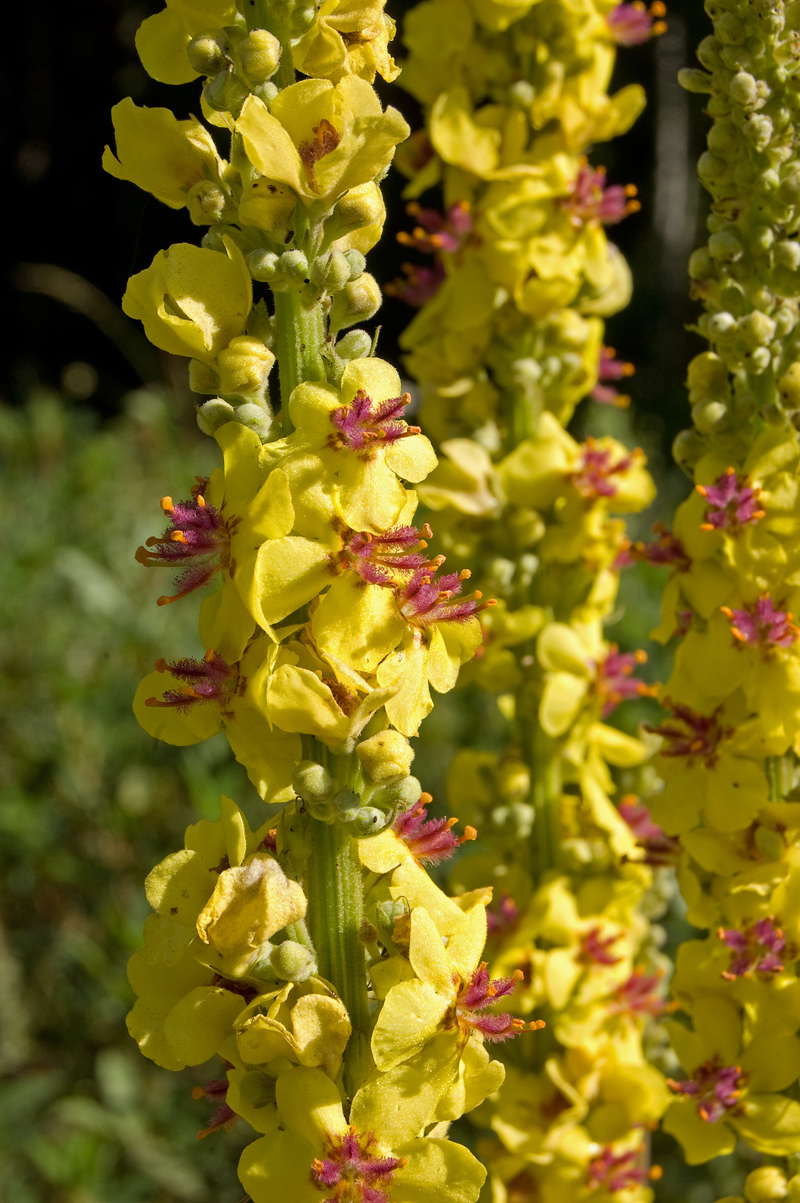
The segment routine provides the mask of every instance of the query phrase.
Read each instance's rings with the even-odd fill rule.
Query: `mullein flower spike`
[[[797,431],[797,230],[797,154],[792,133],[798,70],[794,8],[780,0],[705,4],[714,28],[697,49],[701,67],[681,72],[683,86],[706,94],[713,123],[697,169],[712,200],[708,244],[693,253],[690,263],[693,296],[704,305],[697,326],[711,346],[692,360],[687,378],[694,427],[677,438],[674,454],[696,487],[675,515],[674,534],[664,532],[654,548],[630,548],[631,554],[670,565],[657,639],[679,638],[675,666],[664,692],[671,716],[652,729],[662,738],[655,765],[666,786],[649,804],[655,820],[681,845],[678,874],[691,922],[709,934],[680,948],[672,988],[687,1021],[667,1024],[684,1075],[669,1083],[674,1095],[663,1125],[681,1143],[688,1162],[699,1163],[732,1150],[737,1137],[771,1157],[800,1153],[800,1105],[793,1096],[800,1069],[797,1029],[797,926],[794,903],[798,850],[794,795],[800,739],[797,607],[797,498],[800,485],[800,448]],[[747,1200],[787,1195],[786,1179],[776,1166],[750,1174],[743,1188]]]
[[[478,615],[485,638],[462,676],[494,693],[511,729],[502,755],[469,749],[458,753],[449,773],[449,807],[479,831],[483,848],[456,861],[450,881],[462,889],[493,881],[497,900],[489,915],[487,954],[466,968],[391,984],[373,1038],[376,1060],[396,1057],[396,1039],[415,1049],[422,1035],[402,1029],[406,998],[431,1028],[442,1011],[455,1017],[480,983],[517,983],[502,1003],[510,1017],[546,1016],[548,1029],[531,1057],[517,1040],[503,1050],[507,1081],[474,1114],[496,1139],[482,1144],[494,1199],[559,1201],[618,1197],[642,1203],[652,1198],[644,1130],[658,1121],[672,1097],[661,1074],[644,1060],[653,1025],[667,1009],[665,973],[642,906],[656,873],[675,863],[677,844],[634,798],[615,805],[615,772],[642,764],[646,746],[608,724],[618,705],[655,692],[637,671],[648,657],[607,642],[602,625],[614,607],[619,569],[636,556],[618,515],[645,509],[655,494],[642,452],[605,437],[576,442],[564,428],[582,397],[622,406],[615,384],[634,370],[603,344],[603,317],[625,306],[630,294],[629,272],[606,232],[639,209],[635,186],[609,182],[586,158],[590,144],[626,131],[642,107],[644,95],[636,84],[608,96],[615,44],[635,45],[662,30],[663,7],[560,0],[423,0],[406,17],[404,36],[410,53],[399,81],[425,106],[426,128],[401,155],[413,228],[399,240],[415,257],[392,290],[419,310],[400,339],[423,396],[422,417],[439,453],[439,465],[417,488],[445,551],[467,553],[480,591],[498,601]],[[411,924],[411,958],[420,956],[420,920]]]
[[[146,879],[152,914],[129,974],[138,998],[127,1023],[145,1055],[173,1071],[220,1057],[223,1067],[200,1093],[217,1107],[201,1136],[245,1120],[257,1137],[241,1155],[240,1180],[255,1203],[285,1196],[342,1203],[475,1203],[487,1173],[470,1151],[447,1138],[448,1125],[498,1089],[505,1072],[487,1046],[536,1031],[544,1022],[504,1010],[523,973],[492,976],[483,957],[491,888],[438,889],[424,867],[446,858],[477,831],[426,815],[430,799],[412,773],[410,740],[433,705],[430,691],[447,692],[483,642],[481,619],[495,599],[463,590],[471,570],[445,564],[429,524],[415,522],[419,485],[438,465],[430,440],[404,417],[409,400],[392,365],[369,355],[371,340],[363,329],[340,333],[375,311],[381,297],[363,257],[380,235],[385,212],[378,185],[408,127],[396,109],[383,109],[371,86],[377,71],[390,80],[398,73],[386,49],[394,25],[379,0],[306,6],[168,0],[167,8],[144,21],[136,41],[145,69],[163,83],[203,78],[203,122],[122,102],[113,112],[118,154],[106,150],[105,167],[206,227],[201,244],[172,245],[129,281],[123,304],[159,348],[187,358],[201,426],[220,446],[224,464],[181,500],[162,499],[168,526],[137,551],[142,565],[169,568],[175,580],[158,604],[178,603],[201,591],[198,655],[159,660],[138,688],[133,709],[146,731],[178,747],[224,733],[260,796],[283,807],[254,832],[235,802],[223,798],[221,818],[188,827],[183,850],[167,857]],[[443,225],[418,215],[433,245],[457,247],[471,232],[468,208],[458,205]],[[227,161],[215,149],[220,130],[231,136]]]

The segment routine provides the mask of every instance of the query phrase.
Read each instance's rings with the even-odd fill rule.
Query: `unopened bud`
[[[716,338],[731,334],[736,330],[737,326],[736,320],[730,312],[724,311],[710,315],[708,322],[708,330],[709,334],[712,338]]]
[[[269,958],[272,969],[277,977],[284,980],[296,982],[304,982],[317,973],[317,962],[312,952],[301,943],[291,940],[287,940],[273,948]]]
[[[785,842],[780,833],[764,826],[759,825],[755,828],[753,839],[756,849],[767,860],[778,860],[783,856],[786,847]]]
[[[271,282],[279,273],[280,256],[274,252],[263,250],[253,250],[246,257],[247,265],[254,279],[261,282]]]
[[[758,113],[752,115],[745,120],[742,127],[744,133],[755,150],[760,152],[766,150],[772,139],[774,130],[772,120],[768,115]]]
[[[695,93],[710,93],[712,89],[712,76],[705,71],[699,68],[690,68],[684,67],[679,70],[678,75],[678,82],[681,87],[690,92]]]
[[[220,381],[219,390],[223,395],[253,393],[263,389],[271,368],[275,361],[275,356],[264,344],[261,340],[247,335],[242,335],[234,338],[219,354],[217,360]]]
[[[204,434],[213,435],[217,429],[229,422],[235,420],[235,411],[233,405],[219,398],[207,402],[199,407],[197,413],[197,420],[199,428]]]
[[[351,278],[350,264],[342,251],[336,250],[331,250],[317,259],[312,265],[310,271],[310,278],[312,282],[318,289],[333,292],[339,291]]]
[[[795,169],[781,181],[778,191],[778,199],[791,206],[796,206],[800,201],[800,170]]]
[[[680,468],[691,477],[693,467],[703,454],[705,449],[703,441],[694,430],[684,430],[677,435],[673,443],[673,457]]]
[[[228,112],[238,118],[245,98],[250,93],[245,85],[230,71],[226,70],[221,72],[207,83],[203,93],[208,107],[215,111],[222,112]]]
[[[338,201],[334,211],[335,218],[342,230],[367,226],[385,219],[385,206],[380,188],[373,181],[351,189]]]
[[[392,818],[381,810],[370,806],[360,808],[352,818],[348,821],[347,826],[351,833],[357,838],[364,838],[378,834],[387,827]]]
[[[780,1203],[788,1196],[788,1187],[785,1175],[777,1166],[762,1166],[750,1172],[747,1177],[744,1186],[744,1194],[748,1203]]]
[[[334,297],[331,306],[329,322],[330,330],[335,333],[356,323],[372,318],[381,305],[381,292],[376,280],[370,273],[364,272],[357,280],[348,282]]]
[[[759,347],[749,355],[747,362],[750,371],[760,375],[770,367],[772,359],[771,353],[767,347]]]
[[[703,352],[692,359],[688,365],[687,386],[691,392],[698,395],[696,399],[724,394],[727,386],[728,374],[726,366],[719,356],[711,352]]]
[[[739,148],[739,136],[737,128],[731,121],[720,120],[713,124],[707,138],[709,150],[724,157],[735,155]]]
[[[368,357],[372,344],[372,339],[367,331],[357,329],[350,331],[335,343],[336,356],[344,360],[351,360]]]
[[[374,782],[385,782],[408,776],[414,753],[407,737],[392,729],[387,729],[376,734],[356,745],[356,752],[363,769]]]
[[[734,75],[729,87],[729,93],[732,99],[740,105],[747,106],[755,104],[759,98],[757,81],[754,76],[745,71],[739,71]]]
[[[366,269],[366,258],[358,249],[350,249],[343,252],[350,268],[350,280],[357,280]]]
[[[735,262],[742,257],[743,249],[741,240],[737,232],[731,229],[727,229],[711,235],[708,242],[709,253],[716,262]]]
[[[234,420],[251,430],[264,442],[274,437],[274,420],[270,411],[263,406],[256,403],[246,403],[234,407]]]
[[[361,807],[360,797],[349,787],[339,789],[331,801],[336,820],[348,823],[355,819]]]
[[[299,763],[292,777],[292,787],[298,796],[306,802],[311,804],[325,802],[332,798],[335,791],[335,784],[327,769],[322,765],[312,761],[304,760]]]
[[[793,271],[800,269],[800,242],[792,240],[785,240],[777,243],[774,253],[776,263],[783,267]]]
[[[757,310],[740,318],[738,325],[738,334],[748,348],[765,347],[771,342],[775,335],[775,321],[765,313]]]
[[[227,196],[223,189],[214,181],[202,180],[193,185],[187,196],[187,203],[191,221],[197,225],[212,225],[221,220],[227,203]]]
[[[309,266],[307,258],[304,252],[298,249],[283,252],[280,256],[279,269],[281,274],[286,280],[298,285],[306,283],[308,279]]]
[[[719,54],[720,48],[720,44],[715,37],[709,35],[702,40],[698,46],[696,52],[697,57],[701,64],[709,70],[718,70],[721,65],[721,60]]]
[[[193,38],[187,46],[187,54],[191,68],[200,75],[211,76],[216,74],[224,69],[227,46],[227,38],[221,30],[213,30],[201,34]]]
[[[715,26],[715,36],[721,43],[729,45],[740,45],[744,43],[747,37],[747,27],[741,19],[729,12],[725,12],[718,19]]]
[[[688,267],[689,274],[691,279],[699,281],[707,279],[714,274],[715,270],[713,263],[706,247],[699,247],[690,256]]]
[[[714,400],[704,400],[692,406],[692,418],[697,430],[703,433],[710,433],[714,430],[719,428],[720,424],[727,416],[727,407],[723,402]]]
[[[778,389],[782,402],[789,408],[794,409],[800,407],[800,363],[796,362],[791,365],[787,371],[778,381]]]
[[[281,44],[273,34],[263,29],[255,29],[247,35],[237,48],[238,57],[244,73],[252,84],[257,86],[266,82],[275,72],[279,66],[281,51]]]
[[[398,781],[388,782],[380,785],[369,794],[370,803],[385,810],[408,810],[418,803],[422,794],[422,787],[418,779],[412,776],[407,776]]]

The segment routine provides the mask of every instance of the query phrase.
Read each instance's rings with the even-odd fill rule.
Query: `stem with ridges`
[[[276,292],[274,296],[276,354],[279,366],[281,399],[281,418],[284,435],[290,433],[293,428],[288,411],[288,401],[292,391],[300,382],[325,380],[326,376],[323,358],[321,353],[325,335],[324,322],[321,305],[317,303],[310,309],[305,308],[297,292]]]

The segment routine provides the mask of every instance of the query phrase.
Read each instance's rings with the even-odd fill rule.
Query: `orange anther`
[[[462,839],[464,841],[474,841],[477,837],[477,830],[469,825],[465,827]]]
[[[172,510],[173,506],[173,501],[171,496],[165,495],[161,500],[160,504],[163,511],[168,513]]]
[[[185,536],[183,532],[179,531],[173,531],[170,535],[170,540],[177,542],[186,543],[187,541]]]

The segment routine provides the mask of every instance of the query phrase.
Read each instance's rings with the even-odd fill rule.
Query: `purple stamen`
[[[656,727],[644,723],[646,731],[662,736],[666,746],[661,748],[661,755],[668,757],[687,757],[690,763],[698,759],[702,760],[708,769],[716,763],[720,741],[733,735],[733,728],[722,728],[718,717],[722,707],[717,707],[711,715],[703,715],[665,697],[664,704],[672,710],[672,717]]]
[[[666,23],[658,18],[663,18],[667,10],[661,0],[654,0],[648,11],[642,0],[634,0],[634,3],[621,3],[606,16],[606,21],[613,40],[621,45],[629,46],[642,44],[651,38],[662,34],[666,29]]]
[[[729,467],[711,486],[695,485],[696,491],[709,503],[700,529],[708,531],[723,530],[736,534],[747,524],[757,522],[765,516],[765,511],[759,508],[758,501],[760,490],[750,487],[746,482],[746,476],[739,477],[733,467]]]
[[[450,573],[436,580],[436,571],[444,560],[444,556],[436,558],[415,572],[405,585],[395,587],[395,594],[400,612],[408,622],[420,628],[447,621],[463,621],[485,608],[497,604],[493,599],[481,603],[482,593],[477,590],[471,596],[460,601],[451,600],[461,592],[463,582],[472,574],[466,569],[459,573]]]
[[[463,1034],[468,1035],[472,1032],[479,1032],[489,1043],[498,1043],[517,1036],[524,1030],[538,1030],[546,1025],[540,1020],[528,1023],[505,1013],[489,1015],[481,1013],[493,1006],[502,998],[511,995],[524,976],[518,968],[509,978],[491,979],[485,961],[474,972],[470,981],[459,993],[451,1017],[451,1025],[459,1028]]]
[[[649,811],[645,805],[639,803],[635,795],[627,795],[619,804],[619,813],[631,829],[637,843],[646,853],[643,863],[660,866],[674,864],[680,852],[680,844],[678,838],[669,836],[651,819]]]
[[[567,475],[582,497],[592,500],[602,497],[614,497],[617,491],[616,484],[609,478],[629,470],[642,453],[638,449],[612,463],[612,450],[598,447],[595,440],[589,436],[585,442],[578,468]]]
[[[427,811],[424,805],[419,805],[415,809],[399,815],[394,825],[394,830],[397,835],[406,845],[418,863],[437,864],[450,858],[462,843],[475,839],[477,835],[475,828],[467,826],[462,836],[456,838],[451,829],[458,820],[454,818],[427,819]],[[423,799],[430,800],[430,795],[423,795]]]
[[[616,224],[642,207],[634,198],[637,192],[635,185],[618,185],[606,186],[605,179],[606,173],[603,167],[594,169],[583,159],[570,196],[562,200],[562,206],[567,212],[572,225],[579,228],[587,222],[607,225]]]
[[[743,930],[718,928],[718,936],[732,952],[729,968],[722,972],[722,977],[731,981],[741,976],[749,977],[756,973],[766,975],[781,972],[784,966],[780,955],[786,948],[786,940],[782,929],[775,924],[775,919],[771,916],[760,920]]]
[[[331,415],[331,422],[338,433],[328,438],[329,446],[336,449],[345,447],[369,459],[374,452],[376,441],[387,443],[419,433],[419,427],[407,425],[400,416],[411,400],[410,394],[406,393],[399,397],[375,403],[363,390],[359,390],[351,404],[334,410]]]
[[[620,933],[613,934],[603,937],[599,926],[594,926],[586,933],[581,942],[581,950],[578,958],[585,964],[610,966],[620,962],[621,958],[612,954],[611,947],[621,939]]]
[[[706,1062],[697,1068],[691,1078],[680,1082],[667,1078],[667,1085],[675,1092],[682,1095],[696,1098],[698,1115],[706,1122],[715,1123],[727,1112],[737,1108],[746,1077],[739,1066],[721,1067],[717,1058]]]
[[[657,687],[648,685],[632,675],[636,665],[646,663],[647,654],[641,650],[631,653],[619,653],[617,645],[612,644],[604,661],[594,665],[596,672],[594,687],[596,692],[605,699],[602,711],[602,718],[608,717],[622,701],[639,696],[654,696]]]
[[[394,1172],[405,1165],[405,1159],[390,1157],[377,1157],[371,1152],[376,1142],[371,1134],[361,1135],[351,1128],[343,1137],[327,1137],[324,1159],[314,1159],[310,1177],[313,1184],[320,1190],[334,1190],[333,1198],[339,1203],[390,1203],[388,1189]]]
[[[752,609],[732,609],[726,606],[721,607],[722,612],[732,624],[731,633],[741,644],[756,645],[768,652],[775,647],[789,647],[794,643],[798,635],[798,627],[791,621],[793,616],[790,612],[776,609],[770,597],[766,594],[761,596]]]
[[[136,551],[136,559],[146,567],[164,566],[181,569],[173,582],[178,592],[171,596],[163,596],[158,599],[158,605],[168,604],[204,585],[218,572],[230,566],[230,536],[239,519],[227,523],[215,507],[206,503],[202,492],[207,486],[207,480],[198,480],[191,500],[174,503],[168,495],[161,500],[162,509],[170,516],[171,524],[160,538],[151,537]]]
[[[230,665],[211,648],[203,660],[183,659],[171,664],[162,659],[157,661],[155,666],[158,672],[167,672],[176,679],[186,682],[179,690],[166,690],[162,699],[152,698],[146,699],[145,705],[156,707],[167,707],[185,710],[198,703],[205,702],[215,702],[224,707],[235,691],[239,680],[237,668]]]
[[[634,374],[634,368],[632,364],[616,358],[616,352],[612,347],[601,346],[598,370],[598,382],[589,395],[591,400],[601,404],[608,404],[620,408],[626,408],[630,403],[630,397],[619,393],[617,389],[607,382],[616,381]]]

